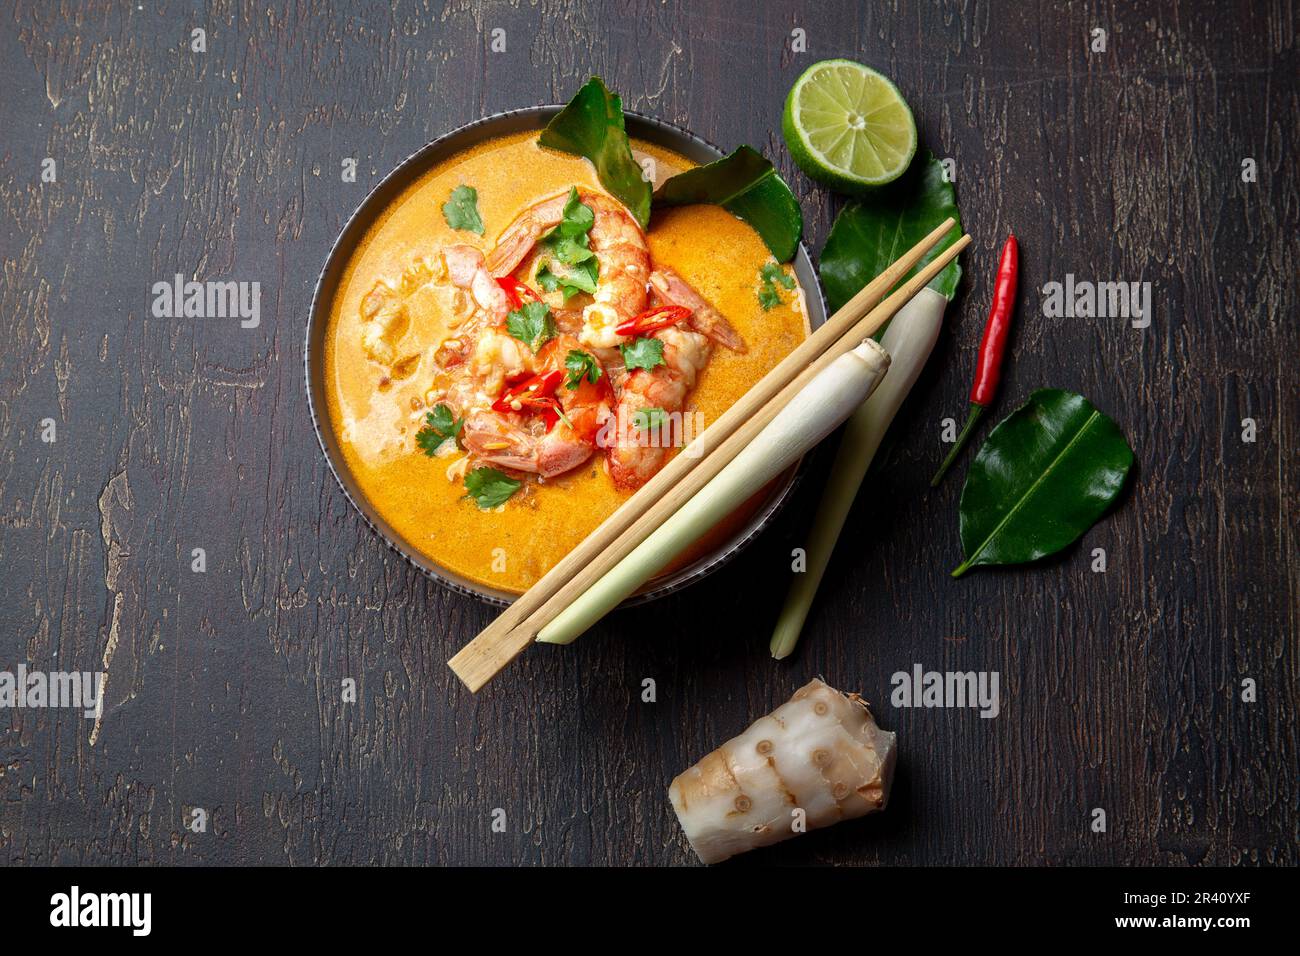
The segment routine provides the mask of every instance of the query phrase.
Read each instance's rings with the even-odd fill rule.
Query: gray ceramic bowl
[[[389,546],[426,575],[453,590],[497,604],[509,603],[515,596],[507,591],[484,587],[428,560],[411,547],[370,504],[349,472],[329,424],[324,379],[324,345],[331,304],[351,253],[379,214],[407,187],[432,167],[459,152],[494,137],[527,130],[540,130],[562,108],[556,104],[498,113],[452,131],[424,146],[396,167],[366,197],[348,221],[330,251],[316,284],[306,333],[305,364],[307,398],[316,435],[329,466],[342,491],[367,524],[385,540]],[[633,604],[656,599],[701,579],[734,556],[769,522],[789,493],[797,472],[797,465],[774,484],[771,491],[745,524],[710,553],[656,580],[626,603]],[[667,148],[699,163],[712,162],[724,153],[698,136],[660,120],[628,112],[625,119],[630,136]],[[801,243],[794,260],[796,274],[804,293],[810,326],[815,330],[825,319],[825,306],[816,272],[805,246]]]

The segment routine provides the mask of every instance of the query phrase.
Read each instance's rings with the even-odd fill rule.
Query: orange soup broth
[[[537,580],[622,503],[629,493],[613,486],[599,454],[573,472],[542,482],[529,477],[523,490],[499,508],[485,511],[465,496],[464,482],[447,474],[462,453],[426,456],[414,442],[426,412],[425,393],[433,378],[432,352],[451,332],[437,303],[414,294],[409,301],[410,324],[401,351],[422,354],[417,372],[401,382],[387,382],[387,369],[369,360],[361,344],[360,300],[380,279],[397,286],[403,270],[420,257],[432,258],[445,244],[468,243],[487,251],[522,209],[573,185],[600,190],[593,168],[583,159],[541,148],[532,132],[494,139],[439,164],[406,189],[376,221],[353,252],[333,303],[326,339],[325,374],[329,420],[350,472],[368,501],[410,548],[437,565],[490,588],[519,594]],[[760,270],[772,257],[752,228],[719,207],[703,205],[655,211],[647,236],[653,264],[671,266],[726,317],[744,338],[749,350],[741,355],[715,345],[708,365],[688,399],[686,413],[700,412],[707,426],[809,334],[799,291],[780,290],[781,303],[764,312],[759,303]],[[441,210],[456,185],[474,186],[486,235],[450,229]],[[711,533],[678,566],[726,539],[761,504],[762,492]],[[632,148],[655,159],[661,176],[696,165],[678,154],[635,140]]]

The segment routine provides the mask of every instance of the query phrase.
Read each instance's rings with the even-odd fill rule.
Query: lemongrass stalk
[[[790,402],[731,462],[641,543],[539,632],[538,642],[569,644],[635,591],[739,505],[794,462],[841,423],[872,393],[890,365],[890,357],[882,346],[869,339],[822,370]]]
[[[805,548],[806,566],[804,572],[795,574],[782,610],[778,618],[770,644],[771,655],[778,660],[790,655],[797,643],[820,582],[855,497],[888,428],[931,353],[939,334],[947,298],[930,288],[923,289],[894,317],[881,342],[892,358],[889,375],[871,397],[848,420]]]

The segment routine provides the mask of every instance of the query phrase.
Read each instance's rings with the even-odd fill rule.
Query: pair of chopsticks
[[[534,640],[541,629],[641,543],[659,525],[712,479],[777,415],[802,387],[833,361],[873,335],[970,243],[970,235],[964,234],[891,295],[884,297],[956,224],[950,217],[883,271],[692,441],[691,454],[680,453],[447,663],[473,693],[480,689]]]

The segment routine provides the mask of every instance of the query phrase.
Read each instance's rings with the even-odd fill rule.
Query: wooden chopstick
[[[949,262],[970,240],[964,236],[890,298],[892,312],[873,311],[884,296],[956,224],[949,218],[855,295],[818,330],[797,347],[691,443],[700,445],[689,454],[679,452],[667,465],[447,663],[471,691],[477,691],[530,643],[541,625],[533,616],[546,605],[555,613],[596,578],[586,573],[615,542],[629,552],[654,526],[640,520],[653,508],[662,516],[661,502],[674,501],[673,511],[695,492],[669,497],[677,483],[716,453],[736,432],[780,394],[786,394],[781,408],[798,389],[791,386],[798,380],[800,387],[816,372],[810,369],[829,351],[842,345],[837,354],[843,354],[871,334]],[[732,458],[749,438],[729,444]],[[759,429],[779,411],[779,407],[763,415]],[[642,537],[625,536],[636,525]],[[569,598],[556,600],[562,589]]]
[[[515,627],[520,639],[530,641],[571,603],[639,545],[656,528],[688,501],[729,463],[817,375],[838,358],[874,334],[969,243],[970,237],[964,236],[860,321],[740,427],[629,527],[570,579],[540,608]]]

